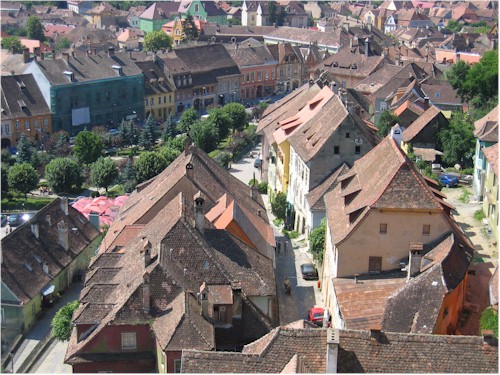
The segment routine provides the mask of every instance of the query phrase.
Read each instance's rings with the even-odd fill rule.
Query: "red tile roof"
[[[479,138],[479,140],[483,141],[492,142],[498,142],[498,127],[499,109],[497,105],[493,110],[491,110],[486,116],[474,122],[475,130],[475,136]]]
[[[494,173],[497,177],[499,176],[498,161],[498,142],[494,145],[486,148],[483,148],[482,150],[485,156],[488,161],[492,166]]]

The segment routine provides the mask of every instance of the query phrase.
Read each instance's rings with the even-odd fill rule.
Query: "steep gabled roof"
[[[442,112],[438,108],[434,106],[430,106],[428,109],[404,130],[402,136],[402,140],[405,142],[410,142],[427,126],[437,118]]]
[[[325,194],[330,191],[337,186],[339,176],[345,173],[349,170],[348,166],[344,163],[338,168],[334,171],[321,183],[307,194],[306,197],[308,204],[312,211],[321,210],[325,210],[326,208],[325,204],[323,199]]]
[[[171,19],[174,15],[178,13],[179,7],[179,3],[175,2],[168,2],[158,1],[153,4],[142,13],[139,18],[151,20],[162,19]]]
[[[19,75],[2,76],[1,92],[2,100],[2,118],[6,119],[15,118],[20,118],[44,115],[50,115],[51,112],[32,74],[23,74]]]
[[[483,148],[482,150],[487,160],[492,166],[494,174],[498,177],[499,176],[498,161],[498,142],[494,145],[486,148]]]
[[[475,129],[475,135],[478,139],[482,141],[493,142],[498,142],[498,122],[499,110],[497,106],[492,110],[485,116],[474,123]]]

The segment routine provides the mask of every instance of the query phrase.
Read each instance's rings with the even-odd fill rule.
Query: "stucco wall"
[[[466,274],[462,282],[453,290],[444,296],[443,302],[436,325],[433,334],[454,334],[458,321],[460,312],[463,308],[464,294],[467,285],[468,275]]]

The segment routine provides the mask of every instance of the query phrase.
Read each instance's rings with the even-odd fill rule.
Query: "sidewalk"
[[[21,366],[24,368],[36,359],[33,352],[36,346],[48,336],[51,330],[51,322],[57,311],[66,304],[79,298],[80,292],[83,286],[82,282],[72,284],[70,288],[55,305],[46,310],[42,318],[24,335],[24,339],[19,348],[14,354],[14,361],[13,372],[17,373]],[[10,362],[6,367],[9,372],[12,368]]]

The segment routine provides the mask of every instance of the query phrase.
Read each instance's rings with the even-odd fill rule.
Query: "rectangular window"
[[[30,122],[29,120],[25,120],[24,124],[25,130],[29,130],[30,128]]]
[[[39,120],[38,119],[34,119],[34,126],[35,128],[39,128]]]
[[[338,155],[339,153],[339,146],[334,146],[334,154]]]
[[[176,373],[180,373],[181,371],[181,359],[177,359],[175,360],[174,361],[174,372]]]
[[[341,85],[342,85],[343,88],[346,88],[346,81],[342,81]]]
[[[268,80],[269,78],[269,73],[266,69],[265,74],[265,80]]]
[[[5,124],[5,128],[3,129],[5,129],[5,133],[6,135],[10,135],[10,124]]]
[[[251,72],[251,81],[255,81],[255,72]]]
[[[361,152],[361,146],[355,146],[355,154],[360,154]]]
[[[150,98],[150,106],[153,106],[154,104],[154,98]]]
[[[422,234],[427,236],[430,235],[430,225],[425,225],[424,223],[423,227],[423,231]]]
[[[246,73],[246,82],[249,82],[250,80],[250,74],[248,73]]]
[[[124,333],[121,333],[121,344],[122,350],[128,350],[135,349],[137,348],[136,341],[136,333],[134,332],[128,332]]]
[[[48,120],[49,119],[45,118],[43,120],[43,127],[46,131],[48,128]]]
[[[350,134],[351,133],[347,132],[346,131],[345,138],[350,138]]]
[[[382,257],[371,257],[370,255],[369,260],[369,273],[374,274],[378,274],[381,272],[382,264]]]
[[[158,99],[158,103],[160,106],[161,102],[161,96],[159,96]]]
[[[272,70],[271,71],[271,79],[275,79],[275,73],[274,69]]]
[[[262,70],[259,70],[257,74],[257,78],[260,82],[262,79]]]
[[[381,102],[380,105],[380,111],[385,111],[387,108],[387,103],[385,102]]]
[[[387,234],[387,225],[386,223],[382,223],[380,224],[379,233],[382,234]]]

